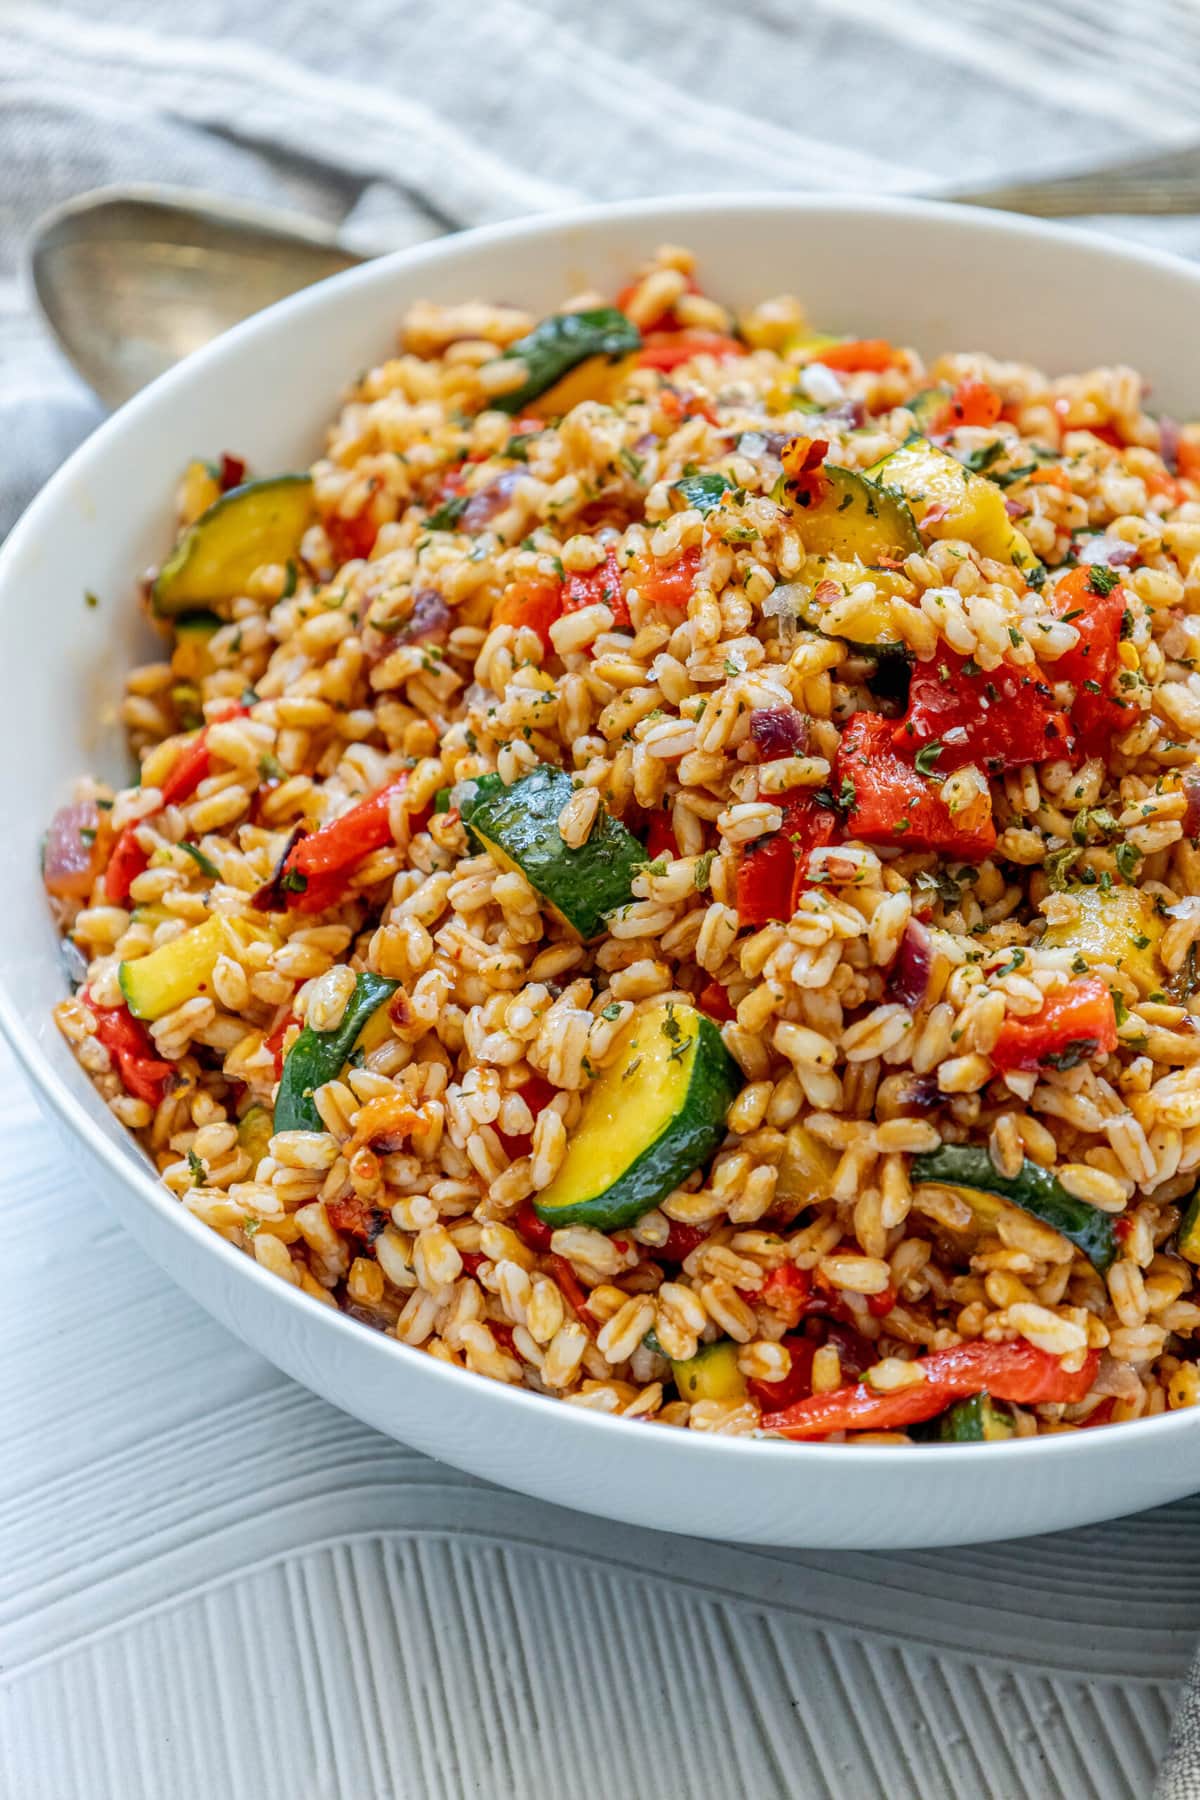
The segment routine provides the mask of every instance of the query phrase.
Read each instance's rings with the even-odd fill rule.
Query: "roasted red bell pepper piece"
[[[370,1245],[388,1225],[388,1214],[354,1192],[350,1192],[326,1202],[326,1213],[335,1230],[344,1235],[358,1237]]]
[[[1025,1018],[1007,1016],[991,1053],[994,1066],[1001,1071],[1016,1070],[1036,1071],[1043,1068],[1070,1069],[1101,1054],[1113,1051],[1118,1043],[1113,999],[1106,983],[1097,976],[1081,978],[1049,994],[1038,1014]]]
[[[781,457],[789,492],[799,506],[807,508],[820,504],[829,486],[829,479],[822,472],[821,468],[829,449],[829,442],[823,439],[798,436],[784,444]]]
[[[635,357],[640,366],[668,372],[702,353],[722,360],[747,354],[746,346],[738,340],[725,334],[701,331],[658,332],[654,331],[644,334],[642,347]]]
[[[647,860],[653,862],[664,856],[672,860],[678,858],[679,852],[670,810],[664,807],[651,813],[648,820],[646,844]]]
[[[935,417],[933,427],[935,434],[950,432],[960,426],[989,427],[1001,418],[1003,402],[997,391],[986,381],[968,377],[958,383],[945,406]]]
[[[712,1018],[721,1022],[728,1022],[736,1016],[735,1010],[729,998],[727,989],[719,982],[714,979],[709,982],[700,991],[697,997],[697,1003],[701,1010]]]
[[[825,346],[816,351],[812,359],[833,370],[849,372],[867,371],[880,372],[892,366],[897,352],[888,340],[876,338],[872,339],[853,339]]]
[[[811,1272],[800,1269],[792,1263],[786,1263],[769,1272],[759,1295],[762,1303],[777,1314],[792,1331],[809,1310],[813,1284]]]
[[[821,806],[808,790],[780,797],[784,821],[780,830],[754,842],[739,854],[735,889],[740,924],[756,925],[792,918],[802,893],[811,885],[808,875],[808,852],[833,842],[837,829],[837,819],[831,808]]]
[[[128,1092],[154,1106],[161,1102],[174,1069],[172,1063],[157,1056],[153,1042],[144,1023],[134,1018],[125,1005],[109,1008],[98,1007],[85,987],[80,996],[97,1020],[96,1037],[110,1053],[122,1082]]]
[[[837,1431],[896,1430],[937,1415],[956,1400],[986,1391],[994,1398],[1027,1405],[1042,1402],[1078,1403],[1090,1390],[1099,1363],[1100,1351],[1089,1352],[1079,1372],[1066,1373],[1059,1358],[1023,1341],[1008,1343],[971,1342],[917,1359],[926,1374],[921,1383],[889,1393],[877,1393],[865,1383],[810,1397],[762,1418],[763,1428],[796,1440],[824,1437]]]
[[[1105,755],[1114,736],[1128,729],[1132,714],[1111,691],[1120,666],[1119,650],[1122,626],[1128,599],[1125,591],[1106,564],[1075,568],[1057,583],[1049,599],[1056,614],[1076,626],[1080,634],[1079,643],[1052,664],[1054,679],[1072,682],[1077,692],[1070,712],[1079,747],[1086,756]]]
[[[368,514],[362,513],[353,518],[344,518],[338,515],[330,515],[323,520],[325,532],[333,554],[335,565],[339,566],[348,561],[369,558],[378,534],[379,526]]]
[[[513,1227],[528,1247],[540,1254],[549,1253],[554,1229],[546,1224],[537,1216],[532,1199],[527,1197],[520,1203],[512,1217]]]
[[[408,780],[407,771],[327,825],[296,842],[286,858],[276,889],[284,900],[286,909],[314,914],[340,902],[352,873],[369,855],[391,843],[390,804],[392,797],[403,789]],[[421,829],[430,815],[430,808],[412,816],[414,829]]]
[[[131,884],[149,865],[149,856],[137,839],[135,826],[129,825],[119,834],[114,844],[104,875],[106,894],[111,904],[122,906],[128,901]]]
[[[242,485],[246,478],[246,464],[244,460],[229,453],[222,453],[220,461],[218,478],[221,492],[226,493]]]
[[[556,1096],[559,1091],[541,1076],[535,1073],[516,1090],[525,1101],[536,1123],[537,1116]],[[497,1133],[512,1160],[528,1153],[532,1142],[532,1134],[506,1134],[498,1129]]]
[[[811,1394],[813,1361],[819,1345],[817,1339],[789,1334],[781,1340],[791,1355],[791,1364],[787,1375],[774,1382],[750,1379],[747,1384],[750,1393],[764,1411],[787,1408]]]
[[[847,836],[909,849],[934,850],[970,861],[987,857],[996,846],[996,832],[989,813],[965,823],[952,815],[935,781],[919,773],[894,747],[895,723],[880,716],[861,712],[854,715],[843,730],[835,767],[835,781],[838,792],[853,794],[846,822]]]
[[[508,624],[518,627],[528,627],[537,633],[546,652],[550,653],[552,645],[549,633],[550,626],[560,617],[563,610],[563,584],[555,579],[536,576],[518,579],[508,584],[492,613],[492,625]]]
[[[1036,665],[1026,669],[1005,663],[984,673],[971,659],[943,649],[930,663],[918,663],[912,672],[907,713],[894,730],[894,742],[901,755],[911,760],[918,752],[927,751],[932,771],[940,776],[976,762],[990,774],[1063,755],[1073,744],[1069,721],[1056,707],[1044,675]]]
[[[584,573],[571,572],[565,577],[561,610],[567,614],[601,602],[612,609],[614,629],[625,630],[631,629],[631,618],[622,585],[621,570],[615,552],[609,549],[604,562]]]
[[[665,609],[686,612],[693,590],[700,563],[700,549],[694,547],[683,551],[675,561],[664,565],[647,553],[634,558],[629,567],[630,583],[649,604]]]
[[[659,1260],[674,1263],[682,1263],[711,1234],[712,1226],[694,1226],[672,1220],[669,1224],[669,1233],[666,1242],[651,1253]]]

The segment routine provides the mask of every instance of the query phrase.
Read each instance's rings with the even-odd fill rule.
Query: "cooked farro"
[[[130,676],[124,714],[141,780],[120,792],[86,778],[51,825],[43,872],[79,981],[57,1019],[86,1072],[186,1207],[272,1272],[403,1343],[475,1372],[608,1413],[733,1435],[986,1438],[1069,1430],[1197,1404],[1200,1166],[1200,429],[1151,414],[1128,367],[1057,378],[980,353],[948,352],[927,370],[913,350],[811,332],[795,299],[770,298],[737,320],[698,290],[687,252],[666,247],[612,306],[583,294],[549,322],[479,301],[411,309],[395,356],[356,382],[310,475],[248,483],[239,459],[189,466],[179,489],[181,539],[146,594],[164,656]]]

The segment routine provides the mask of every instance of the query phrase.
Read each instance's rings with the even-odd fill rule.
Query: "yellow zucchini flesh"
[[[691,1359],[671,1362],[672,1374],[680,1398],[692,1402],[702,1400],[724,1401],[742,1399],[746,1393],[746,1382],[737,1365],[739,1346],[730,1339],[719,1339],[701,1347]]]
[[[1008,517],[1002,492],[994,483],[962,466],[954,457],[922,438],[913,438],[866,470],[869,479],[905,496],[919,529],[931,538],[963,538],[985,556],[1026,570],[1041,567],[1029,544]]]
[[[120,963],[119,984],[132,1015],[151,1022],[158,1019],[190,999],[211,994],[213,973],[220,954],[239,955],[250,937],[274,937],[269,929],[215,914],[202,924],[195,926],[140,958]]]
[[[284,563],[298,554],[300,543],[314,516],[312,479],[308,474],[292,473],[249,482],[219,497],[186,529],[157,576],[152,589],[153,608],[161,615],[172,615],[243,594],[251,577],[263,565]]]
[[[897,561],[924,549],[911,509],[903,496],[857,472],[827,462],[815,473],[820,477],[809,487],[796,488],[784,483],[783,496],[791,507],[807,554],[874,565],[884,558]]]
[[[1078,906],[1074,919],[1048,926],[1041,941],[1043,948],[1066,949],[1085,959],[1090,966],[1105,966],[1130,976],[1143,996],[1161,987],[1164,978],[1157,950],[1166,925],[1149,896],[1132,886],[1116,886],[1107,891],[1096,885],[1078,884],[1066,890]]]
[[[640,1008],[622,1034],[616,1054],[587,1091],[581,1116],[557,1175],[533,1202],[538,1216],[553,1228],[582,1223],[606,1232],[633,1223],[712,1157],[725,1134],[725,1115],[743,1082],[712,1021],[692,1006],[678,1001],[657,1001]]]

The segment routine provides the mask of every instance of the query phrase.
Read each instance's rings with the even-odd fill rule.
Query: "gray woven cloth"
[[[451,229],[591,198],[773,187],[932,192],[941,186],[1178,145],[1200,135],[1200,12],[1186,0],[1127,6],[1119,0],[1011,0],[1001,8],[986,0],[749,0],[607,0],[297,0],[262,8],[226,0],[105,0],[104,7],[0,3],[0,535],[63,457],[97,424],[101,413],[36,323],[20,278],[21,243],[41,211],[93,185],[153,179],[282,202],[341,225],[365,245],[403,245]],[[1156,1800],[1200,1800],[1200,1689],[1194,1676],[1179,1712]],[[1116,228],[1187,253],[1200,253],[1200,220],[1118,223]]]

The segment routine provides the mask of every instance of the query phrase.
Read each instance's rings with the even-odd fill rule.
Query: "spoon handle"
[[[1133,158],[1104,166],[1024,179],[1019,177],[986,187],[945,191],[942,197],[966,204],[986,206],[1047,218],[1102,214],[1167,216],[1200,212],[1200,145],[1193,144],[1171,152]]]

